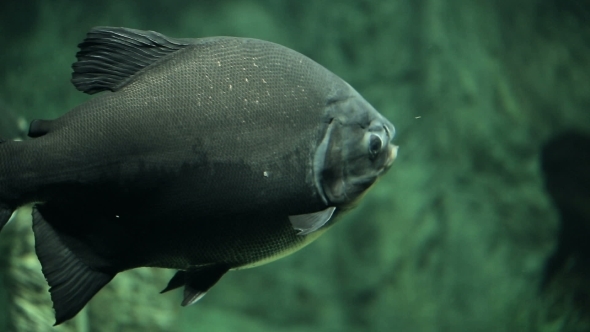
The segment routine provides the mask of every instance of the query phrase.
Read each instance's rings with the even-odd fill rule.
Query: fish
[[[39,119],[31,121],[26,141],[3,140],[0,144],[0,229],[19,206],[34,204],[32,213],[35,250],[48,283],[57,325],[75,316],[100,289],[120,272],[140,267],[168,268],[178,271],[162,292],[184,287],[183,307],[197,302],[227,271],[255,267],[294,253],[320,236],[346,212],[355,207],[370,187],[389,170],[397,155],[394,126],[345,81],[301,53],[275,43],[255,39],[231,37],[173,38],[151,31],[105,26],[92,28],[80,44],[71,79],[74,86],[86,94],[98,94],[56,119]]]
[[[582,280],[581,284],[586,285],[590,277],[590,244],[588,240],[590,236],[590,135],[580,130],[568,129],[552,137],[542,146],[540,160],[541,169],[546,191],[559,215],[559,224],[556,247],[547,260],[543,271],[541,283],[541,290],[546,290],[553,280],[557,280],[560,275],[564,275]],[[590,289],[586,286],[582,292],[589,295]],[[569,285],[573,284],[570,278]]]

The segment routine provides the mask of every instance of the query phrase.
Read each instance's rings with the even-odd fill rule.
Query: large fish
[[[546,289],[553,280],[560,275],[577,276],[586,285],[590,279],[590,135],[574,130],[568,130],[553,137],[543,145],[541,153],[541,168],[546,188],[560,216],[559,230],[557,238],[557,246],[546,264],[541,286]],[[585,293],[584,297],[590,296],[590,287],[585,287],[580,293]],[[569,282],[571,286],[575,283]]]
[[[277,44],[254,39],[227,37],[176,40],[155,32],[101,26],[91,30],[79,47],[72,80],[76,88],[89,94],[103,92],[55,120],[34,120],[29,127],[30,140],[0,142],[0,228],[18,206],[35,202],[33,217],[36,251],[50,290],[58,324],[76,315],[92,297],[119,272],[143,266],[179,269],[164,291],[184,286],[184,306],[195,302],[229,270],[260,265],[296,251],[323,233],[392,165],[398,148],[392,144],[395,128],[346,82],[305,56]]]

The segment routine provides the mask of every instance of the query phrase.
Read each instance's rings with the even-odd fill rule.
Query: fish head
[[[394,125],[376,110],[360,95],[349,85],[348,92],[341,97],[333,100],[328,104],[326,113],[328,125],[321,143],[316,151],[314,162],[314,168],[316,187],[327,205],[346,207],[357,202],[378,179],[389,170],[397,155],[398,147],[392,143],[395,133]]]

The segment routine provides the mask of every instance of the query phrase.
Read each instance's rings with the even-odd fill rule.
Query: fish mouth
[[[397,156],[399,146],[389,143],[388,155],[385,164],[385,169],[389,169],[395,160]]]
[[[383,127],[389,139],[388,150],[388,154],[385,163],[384,170],[388,170],[396,159],[399,146],[392,143],[392,141],[396,133],[395,128],[386,118],[382,118],[384,123]]]

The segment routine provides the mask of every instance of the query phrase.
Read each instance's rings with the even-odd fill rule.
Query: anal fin
[[[203,267],[182,271],[178,271],[169,282],[166,288],[161,293],[184,286],[184,298],[181,304],[183,306],[187,306],[193,304],[202,298],[211,287],[220,280],[220,279],[229,269],[229,267],[222,265],[215,265],[211,266]]]
[[[177,271],[173,277],[171,279],[166,287],[160,292],[161,294],[180,287],[184,285],[185,284],[186,272],[181,270],[182,271]]]
[[[61,240],[58,234],[49,223],[45,221],[36,206],[33,210],[33,229],[35,237],[35,249],[42,266],[42,271],[50,287],[50,292],[56,316],[55,326],[75,316],[101,288],[111,281],[115,274],[97,271],[80,260]]]
[[[187,306],[193,304],[202,298],[211,287],[220,280],[220,278],[230,269],[225,266],[213,266],[205,269],[195,270],[190,270],[186,271],[185,278],[184,298],[181,304],[183,306]]]

